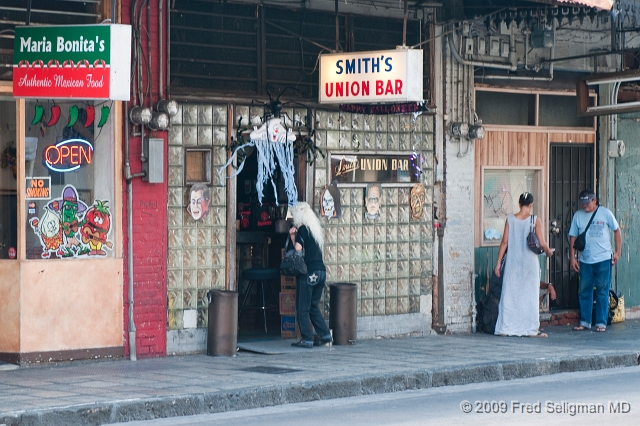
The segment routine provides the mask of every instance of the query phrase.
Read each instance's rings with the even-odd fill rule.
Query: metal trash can
[[[238,293],[233,291],[217,290],[210,290],[207,294],[209,304],[208,311],[207,354],[211,356],[232,356],[236,354],[237,350],[238,307]]]
[[[357,285],[350,283],[335,283],[330,285],[330,305],[329,326],[333,331],[334,344],[339,345],[346,345],[355,343],[357,335],[356,323],[357,309]]]

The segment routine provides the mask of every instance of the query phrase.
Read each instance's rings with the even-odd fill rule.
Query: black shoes
[[[314,345],[314,343],[306,341],[300,340],[300,341],[292,343],[291,346],[311,349]]]
[[[332,336],[324,339],[322,338],[319,339],[314,341],[313,346],[322,346],[333,342]]]

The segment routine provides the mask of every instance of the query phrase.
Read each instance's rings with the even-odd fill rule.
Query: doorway
[[[594,189],[594,144],[582,144],[550,143],[549,170],[549,218],[550,222],[549,244],[556,249],[555,255],[550,259],[549,272],[549,281],[554,285],[557,295],[556,301],[551,301],[550,308],[563,309],[579,309],[578,298],[578,274],[570,268],[569,230],[573,215],[578,208],[577,201],[579,192],[586,188]]]
[[[280,276],[278,270],[276,274],[268,273],[264,280],[253,280],[252,275],[264,275],[258,271],[272,270],[279,267],[281,256],[280,252],[289,233],[276,232],[276,222],[286,217],[287,200],[281,175],[276,167],[274,174],[275,189],[270,182],[263,186],[264,196],[260,202],[256,187],[258,172],[257,150],[252,148],[245,151],[244,167],[237,177],[236,193],[237,215],[236,235],[238,271],[239,311],[239,340],[273,337],[281,337],[281,315],[279,311]]]

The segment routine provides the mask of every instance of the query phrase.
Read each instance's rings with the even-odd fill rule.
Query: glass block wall
[[[380,218],[375,221],[364,219],[364,187],[340,187],[342,218],[321,219],[325,229],[324,259],[327,267],[328,282],[350,282],[358,285],[357,306],[359,317],[420,313],[420,296],[431,294],[432,276],[433,221],[432,217],[433,191],[433,116],[423,114],[415,119],[413,115],[367,115],[339,112],[316,111],[316,144],[327,153],[327,159],[319,159],[316,165],[313,205],[318,214],[321,192],[327,182],[327,172],[328,154],[343,151],[369,153],[400,152],[407,155],[415,151],[424,157],[423,182],[427,190],[427,197],[422,218],[418,220],[412,218],[410,210],[410,186],[386,184],[382,188],[382,204]],[[328,287],[324,299],[325,313],[328,317]]]
[[[420,295],[431,295],[433,229],[432,222],[433,164],[433,116],[393,115],[367,115],[318,110],[315,114],[316,143],[327,156],[317,160],[314,173],[308,176],[314,180],[314,199],[308,201],[319,215],[320,195],[327,179],[327,161],[330,152],[359,151],[366,153],[419,153],[424,157],[423,181],[428,192],[422,219],[412,219],[410,211],[410,186],[383,185],[383,203],[380,218],[374,221],[364,220],[364,187],[340,187],[342,217],[338,219],[321,218],[325,231],[324,258],[328,273],[328,282],[350,282],[358,285],[357,313],[359,317],[420,313]],[[221,186],[217,178],[217,170],[226,162],[227,124],[227,105],[184,104],[173,118],[169,133],[168,172],[168,330],[179,330],[196,327],[202,329],[207,327],[207,291],[212,288],[223,289],[225,285],[226,188]],[[184,182],[184,149],[189,146],[212,147],[212,162],[211,205],[209,215],[201,221],[195,222],[186,210],[189,200],[189,187]],[[234,106],[234,126],[249,126],[264,113],[263,107]],[[296,120],[305,121],[306,109],[284,111],[295,123],[287,123],[296,128]],[[250,266],[250,256],[240,251],[238,261],[240,269]],[[324,298],[325,317],[329,318],[328,286]]]
[[[227,105],[210,105],[182,104],[177,115],[172,118],[169,133],[168,162],[168,291],[168,330],[180,330],[186,328],[207,328],[207,293],[211,288],[224,289],[226,247],[226,188],[220,185],[215,172],[226,162],[227,126]],[[184,182],[184,148],[193,146],[212,148],[213,181],[210,185],[211,193],[211,202],[208,216],[200,221],[195,222],[186,210],[189,203],[189,187]]]

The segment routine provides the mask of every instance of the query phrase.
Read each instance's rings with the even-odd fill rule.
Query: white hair
[[[323,249],[324,241],[324,236],[322,227],[320,221],[307,202],[299,202],[290,207],[290,210],[293,217],[293,225],[297,228],[306,225],[310,233],[317,243],[321,250]]]

